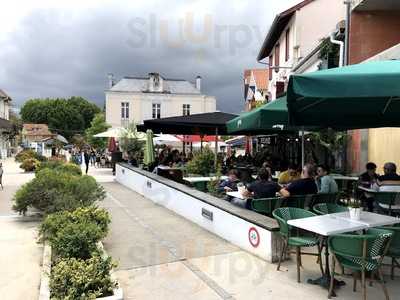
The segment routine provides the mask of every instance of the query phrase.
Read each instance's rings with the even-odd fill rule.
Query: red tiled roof
[[[269,79],[268,69],[253,69],[252,71],[254,78],[256,82],[256,85],[258,89],[264,90],[268,89],[268,79]]]
[[[53,134],[49,131],[48,126],[47,124],[34,124],[26,123],[28,124],[23,124],[23,131],[25,135],[34,136],[52,136]]]

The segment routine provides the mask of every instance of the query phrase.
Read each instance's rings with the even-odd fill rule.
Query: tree
[[[72,97],[68,100],[60,98],[54,99],[32,99],[27,101],[23,106],[21,110],[21,117],[24,123],[40,123],[47,124],[52,132],[58,133],[69,139],[75,134],[83,134],[85,130],[89,127],[92,120],[95,114],[100,112],[100,109],[94,104],[81,97]]]
[[[121,150],[129,154],[141,158],[145,142],[140,139],[140,133],[138,133],[135,123],[130,123],[128,127],[122,134],[119,138],[119,146]]]
[[[85,134],[87,142],[93,147],[99,149],[103,149],[106,147],[107,143],[107,139],[105,138],[97,138],[93,136],[97,134],[105,131],[112,126],[108,125],[105,121],[105,119],[104,114],[100,113],[97,113],[91,122],[91,126],[87,129]]]

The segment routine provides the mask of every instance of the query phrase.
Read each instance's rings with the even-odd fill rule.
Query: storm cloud
[[[239,113],[243,108],[243,69],[264,66],[256,62],[256,56],[275,14],[299,1],[291,0],[243,1],[107,1],[81,8],[34,7],[20,19],[13,30],[5,33],[0,33],[0,88],[7,92],[14,100],[14,105],[21,106],[27,99],[41,97],[59,97],[82,96],[102,106],[104,102],[104,91],[107,86],[107,73],[113,73],[117,80],[124,76],[144,76],[150,72],[158,72],[168,78],[180,78],[193,81],[198,74],[203,78],[202,89],[205,94],[216,96],[218,110]]]

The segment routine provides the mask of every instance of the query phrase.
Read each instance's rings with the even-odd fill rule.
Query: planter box
[[[45,243],[44,247],[42,267],[40,287],[39,296],[38,300],[50,300],[50,290],[49,286],[51,269],[51,246]],[[123,291],[118,282],[117,282],[117,287],[113,291],[113,295],[111,296],[95,298],[101,300],[123,300]],[[100,251],[103,258],[107,258],[107,255],[101,242],[98,242],[97,246]],[[117,281],[115,276],[113,272],[110,274],[112,281]]]

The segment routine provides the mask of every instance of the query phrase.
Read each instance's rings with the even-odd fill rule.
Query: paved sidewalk
[[[173,300],[186,299],[279,299],[314,300],[327,299],[327,291],[319,287],[307,284],[307,279],[320,277],[320,273],[315,257],[303,257],[303,265],[300,285],[296,280],[296,265],[294,260],[284,261],[280,272],[276,271],[276,264],[270,264],[242,250],[185,219],[115,182],[105,180],[108,170],[92,170],[92,175],[99,174],[108,193],[108,197],[101,205],[109,210],[112,216],[111,232],[104,243],[107,250],[119,264],[116,274],[124,290],[124,299],[169,299]],[[338,291],[339,299],[361,299],[360,287],[356,293],[352,292],[352,278],[345,278],[347,285]],[[383,293],[379,284],[367,288],[369,299],[383,299]],[[387,279],[387,287],[393,300],[400,292],[398,279],[394,281]]]
[[[3,178],[4,190],[0,190],[0,247],[1,251],[0,260],[0,299],[15,300],[32,300],[38,298],[42,255],[42,246],[36,243],[37,237],[37,222],[28,217],[21,217],[12,211],[12,198],[16,190],[24,183],[33,178],[33,174],[25,174],[12,159],[3,160],[4,173]]]

